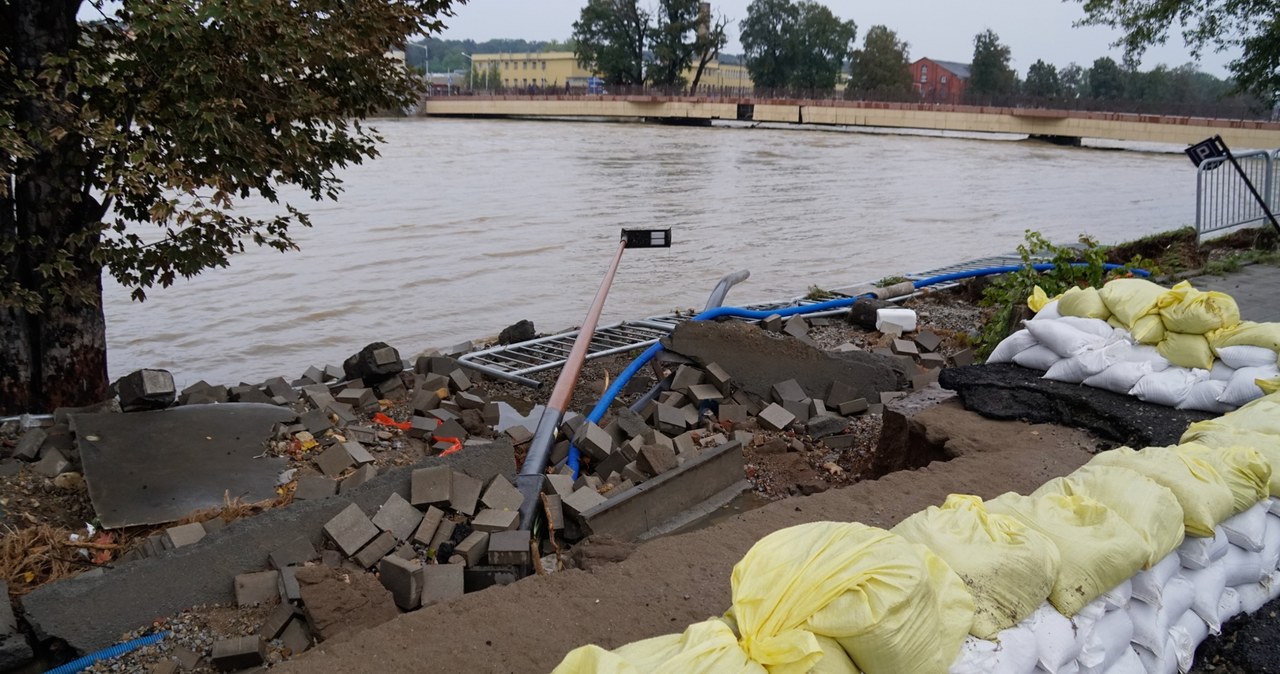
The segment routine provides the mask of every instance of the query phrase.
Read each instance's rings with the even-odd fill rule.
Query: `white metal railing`
[[[1225,156],[1203,160],[1197,170],[1196,217],[1197,242],[1208,233],[1266,221],[1266,214],[1244,181]],[[1255,151],[1236,154],[1235,158],[1241,169],[1273,213],[1280,204],[1280,179],[1276,174],[1280,164],[1280,149],[1273,152]]]

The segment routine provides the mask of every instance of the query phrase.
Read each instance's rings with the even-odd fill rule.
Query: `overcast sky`
[[[1123,50],[1107,46],[1118,36],[1107,28],[1072,26],[1083,15],[1082,4],[1073,1],[1049,0],[832,0],[825,3],[839,18],[856,22],[859,47],[869,26],[884,24],[909,43],[911,59],[922,57],[963,62],[971,61],[974,35],[989,27],[1011,48],[1012,66],[1024,77],[1028,66],[1040,58],[1061,68],[1073,61],[1087,67],[1099,56],[1110,55],[1119,63]],[[586,0],[471,0],[457,9],[442,37],[452,39],[524,38],[530,40],[567,39]],[[1161,63],[1174,67],[1192,60],[1176,28],[1167,45],[1149,50],[1143,61],[1144,70]],[[728,53],[741,53],[738,24],[745,16],[749,0],[713,0],[712,9],[730,17]],[[1200,63],[1200,69],[1225,78],[1225,65],[1236,56],[1232,53],[1206,53]],[[657,0],[641,0],[642,5],[655,5]]]

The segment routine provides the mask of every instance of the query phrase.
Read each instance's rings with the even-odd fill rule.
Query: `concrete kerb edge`
[[[500,439],[484,445],[478,443],[449,458],[429,457],[417,464],[391,470],[347,494],[322,499],[302,501],[241,520],[191,546],[169,551],[160,556],[133,561],[98,576],[80,576],[46,585],[22,598],[24,616],[40,641],[59,637],[79,652],[90,652],[115,644],[124,633],[152,623],[156,619],[200,604],[229,603],[234,600],[233,586],[235,575],[267,569],[269,552],[303,532],[317,545],[323,541],[322,525],[353,502],[372,514],[394,491],[408,498],[412,470],[444,464],[486,482],[497,474],[514,479],[511,444]]]
[[[593,534],[607,533],[626,539],[636,539],[653,529],[661,527],[685,511],[698,505],[742,481],[745,462],[740,441],[734,440],[704,452],[675,469],[657,476],[583,513],[582,517]]]

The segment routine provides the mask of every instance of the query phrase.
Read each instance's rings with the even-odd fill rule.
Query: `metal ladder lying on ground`
[[[563,366],[579,330],[573,330],[517,343],[466,353],[458,358],[461,365],[493,377],[538,388],[542,384],[528,375],[541,371]],[[629,352],[646,348],[672,332],[677,325],[692,318],[693,314],[677,312],[598,327],[588,348],[588,359]],[[944,274],[999,266],[1020,264],[1023,260],[1017,255],[1009,254],[976,259],[939,268],[903,275],[908,280],[915,281]],[[814,304],[821,301],[800,297],[792,299],[744,305],[747,309],[765,311]],[[744,271],[726,276],[713,292],[709,305],[717,307],[730,286],[746,277]],[[870,287],[870,282],[832,291],[847,296],[853,289]],[[818,317],[844,313],[844,308],[808,315]],[[955,286],[958,282],[933,286],[934,291]]]

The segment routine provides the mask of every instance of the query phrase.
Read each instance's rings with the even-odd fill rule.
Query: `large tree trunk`
[[[91,260],[101,208],[88,196],[85,182],[88,161],[74,120],[76,96],[59,87],[53,99],[73,103],[70,109],[41,99],[29,99],[17,109],[19,128],[29,125],[35,137],[44,139],[46,130],[62,129],[67,135],[37,143],[36,155],[16,163],[12,199],[3,202],[4,213],[0,220],[0,237],[16,239],[16,253],[3,261],[9,277],[40,296],[35,307],[6,306],[0,309],[0,414],[51,410],[57,406],[86,404],[103,400],[107,391],[105,321],[102,309],[101,267]],[[14,65],[21,71],[35,71],[45,66],[47,56],[65,56],[78,40],[76,13],[80,0],[12,0],[7,7]],[[66,72],[63,82],[73,80],[73,73]]]

